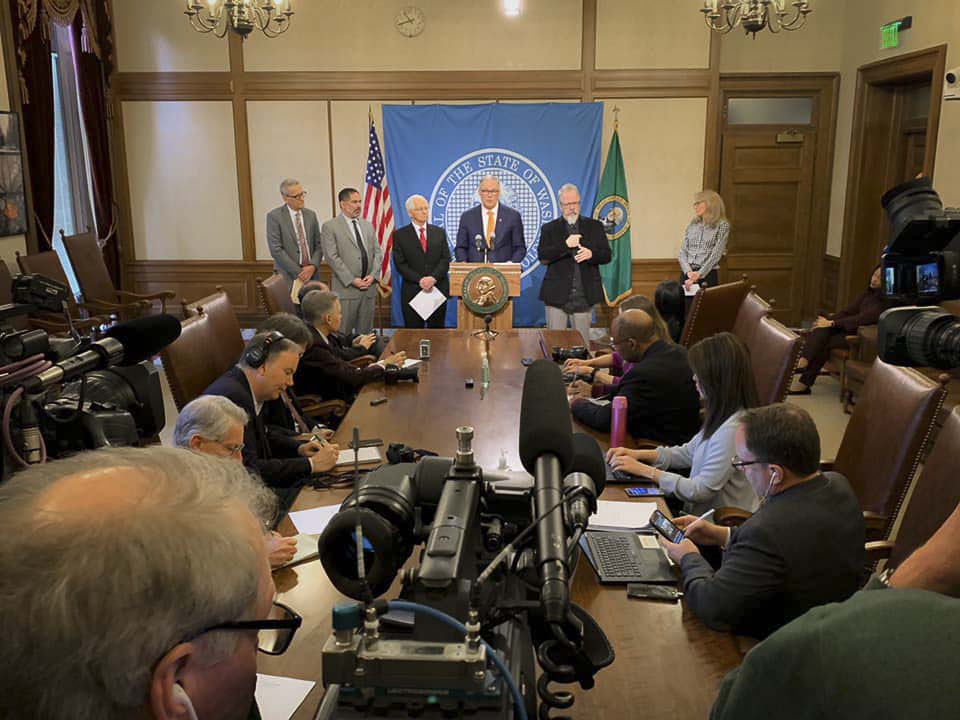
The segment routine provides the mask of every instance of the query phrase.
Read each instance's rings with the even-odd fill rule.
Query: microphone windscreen
[[[123,347],[124,353],[121,365],[129,366],[150,359],[178,338],[181,332],[181,325],[178,319],[167,313],[142,317],[117,324],[105,332],[105,336],[115,338]]]
[[[563,474],[567,474],[573,454],[570,411],[560,368],[549,360],[538,360],[528,367],[524,380],[522,395],[519,431],[519,452],[522,464],[529,473],[534,474],[537,457],[546,454],[554,454],[559,460]]]
[[[569,473],[577,472],[586,474],[592,479],[598,496],[603,492],[606,480],[606,464],[603,452],[595,439],[589,435],[582,433],[575,433],[572,437],[573,456]]]

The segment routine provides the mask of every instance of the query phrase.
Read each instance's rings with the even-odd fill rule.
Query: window
[[[758,97],[754,98],[738,97],[729,99],[727,103],[727,121],[728,125],[753,124],[770,124],[807,125],[812,123],[813,101],[812,97],[772,97],[768,98]]]

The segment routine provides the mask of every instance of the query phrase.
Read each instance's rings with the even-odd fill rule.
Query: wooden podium
[[[461,297],[464,279],[475,270],[486,267],[493,268],[503,275],[507,282],[508,294],[509,298],[503,308],[493,314],[493,319],[490,326],[492,330],[503,331],[513,329],[512,298],[519,296],[521,292],[521,265],[517,263],[484,263],[452,262],[449,269],[450,295],[459,298],[458,307],[458,329],[465,330],[485,329],[484,313],[475,313],[467,308]]]

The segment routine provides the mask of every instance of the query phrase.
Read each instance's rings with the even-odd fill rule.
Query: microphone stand
[[[499,331],[492,330],[490,326],[492,322],[493,316],[487,313],[484,317],[485,329],[475,331],[471,334],[476,337],[479,337],[486,341],[492,341],[499,335]]]

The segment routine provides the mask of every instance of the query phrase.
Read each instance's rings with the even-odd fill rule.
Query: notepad
[[[598,531],[638,531],[648,529],[651,514],[657,507],[657,503],[605,501],[601,500],[597,502],[597,512],[590,519],[588,529]]]
[[[296,536],[297,540],[297,544],[295,553],[292,559],[280,567],[288,567],[318,557],[318,542],[319,534],[311,534],[301,533]]]
[[[255,695],[261,718],[265,720],[289,720],[303,702],[314,686],[315,682],[291,678],[272,676],[258,673]]]
[[[339,512],[340,505],[333,505],[329,506],[321,506],[307,510],[291,512],[289,514],[290,519],[300,534],[318,535],[323,532],[332,517]],[[298,542],[298,552],[299,550],[299,540]]]
[[[381,462],[382,460],[379,450],[375,447],[364,447],[359,449],[358,456],[358,461],[360,464],[376,462]],[[338,466],[354,465],[354,450],[349,448],[339,452],[338,458],[336,464]]]

